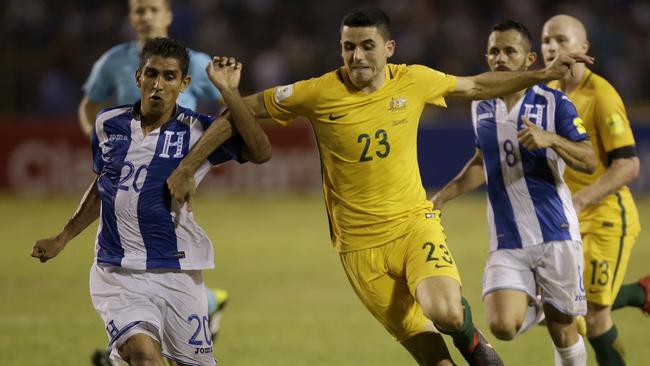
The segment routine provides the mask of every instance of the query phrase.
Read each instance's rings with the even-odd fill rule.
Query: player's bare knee
[[[147,336],[137,334],[129,339],[117,349],[121,358],[127,362],[131,366],[164,366],[164,361],[162,358],[160,349],[156,341]]]
[[[464,317],[462,305],[459,303],[457,306],[448,304],[439,308],[425,310],[425,315],[438,327],[447,331],[452,331],[462,328],[464,321]]]
[[[492,334],[498,339],[504,341],[509,341],[513,340],[516,336],[521,325],[515,321],[510,319],[501,319],[488,319],[489,327]]]

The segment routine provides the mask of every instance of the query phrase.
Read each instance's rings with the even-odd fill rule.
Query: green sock
[[[472,319],[471,308],[469,303],[463,296],[461,300],[463,307],[463,325],[458,330],[454,331],[447,331],[443,329],[438,329],[444,334],[446,334],[452,337],[455,346],[462,351],[471,350],[476,346],[474,336],[474,328]]]
[[[646,299],[646,295],[645,290],[642,286],[637,283],[633,283],[622,286],[612,306],[612,311],[624,307],[631,306],[641,308],[645,306]]]
[[[602,366],[625,366],[624,355],[621,348],[617,343],[618,334],[617,331],[616,326],[612,326],[612,328],[601,335],[588,339],[594,350],[598,364]]]

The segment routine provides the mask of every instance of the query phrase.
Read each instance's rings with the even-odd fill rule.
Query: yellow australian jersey
[[[605,171],[608,166],[611,155],[629,154],[635,142],[625,108],[621,98],[613,86],[600,76],[587,69],[579,86],[568,95],[583,120],[596,154],[597,166],[595,173],[590,175],[566,167],[564,178],[573,193],[595,182]],[[623,229],[628,234],[636,234],[640,229],[638,214],[631,194],[628,187],[624,186],[597,204],[580,213],[581,232],[619,232]],[[552,87],[559,89],[559,82],[555,81],[548,84]]]
[[[314,130],[321,159],[322,177],[325,202],[329,217],[333,245],[338,251],[345,252],[379,246],[405,235],[414,216],[432,208],[422,185],[417,159],[417,134],[419,119],[426,103],[446,107],[444,96],[456,87],[456,78],[420,65],[401,65],[387,64],[385,82],[381,88],[371,93],[360,92],[353,87],[344,68],[327,73],[320,77],[266,90],[263,95],[267,110],[278,123],[287,124],[300,115],[308,118]]]

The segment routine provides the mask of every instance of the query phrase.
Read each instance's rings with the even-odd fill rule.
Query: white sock
[[[536,302],[528,306],[527,312],[522,324],[521,328],[518,330],[517,335],[521,335],[533,326],[539,323],[544,318],[544,314],[543,309],[541,303]]]
[[[578,341],[574,345],[564,348],[559,348],[554,345],[554,354],[555,366],[587,366],[587,354],[584,342],[582,337],[578,334]]]

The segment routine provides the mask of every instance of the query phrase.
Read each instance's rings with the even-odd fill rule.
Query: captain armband
[[[636,149],[635,145],[629,145],[612,150],[607,153],[607,157],[608,165],[609,166],[613,160],[618,159],[630,158],[638,156],[637,155]]]

